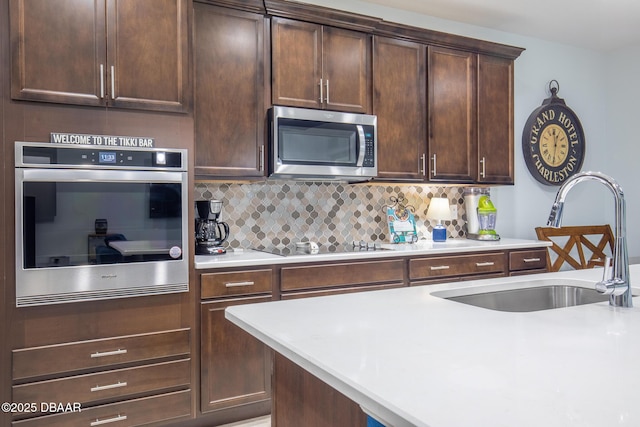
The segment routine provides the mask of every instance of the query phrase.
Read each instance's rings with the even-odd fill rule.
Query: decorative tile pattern
[[[344,184],[340,183],[284,181],[276,181],[256,183],[231,183],[197,182],[195,190],[195,200],[218,199],[224,202],[221,219],[230,225],[229,245],[234,248],[246,248],[258,246],[274,247],[284,247],[301,240],[312,240],[322,244],[337,244],[363,240],[370,242],[389,243],[389,235],[385,212],[391,197],[404,198],[407,206],[413,206],[419,236],[430,238],[432,227],[435,223],[425,219],[431,197],[447,197],[452,205],[457,205],[459,215],[456,219],[444,222],[449,237],[464,237],[466,218],[463,200],[464,187],[435,187],[423,185]]]

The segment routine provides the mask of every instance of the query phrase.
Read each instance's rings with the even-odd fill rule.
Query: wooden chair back
[[[614,244],[614,238],[610,225],[592,225],[590,226],[569,226],[557,228],[551,227],[539,227],[535,229],[539,240],[552,241],[552,246],[547,249],[547,264],[550,271],[554,272],[560,270],[565,262],[575,269],[591,268],[604,265],[605,257],[612,255]],[[551,256],[552,251],[558,256],[552,263]]]

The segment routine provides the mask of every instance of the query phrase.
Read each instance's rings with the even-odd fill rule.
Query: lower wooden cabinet
[[[509,252],[509,275],[516,275],[538,273],[543,273],[548,271],[548,266],[547,264],[548,256],[546,247],[541,249],[519,250]]]
[[[101,372],[30,383],[13,387],[13,402],[50,402],[54,397],[61,402],[75,402],[85,408],[101,402],[120,400],[126,398],[190,387],[190,359],[143,365],[130,368],[118,369]]]
[[[357,404],[325,383],[280,354],[276,354],[274,366],[274,397],[275,395],[272,419],[272,425],[280,427],[334,427],[338,426],[363,427],[367,426],[367,417]]]
[[[372,260],[361,262],[320,263],[288,266],[282,267],[280,274],[280,288],[282,292],[294,291],[338,288],[343,289],[354,288],[358,290],[368,290],[372,285],[383,284],[402,284],[404,275],[404,259],[399,259]]]
[[[204,272],[200,275],[202,301],[201,305],[200,400],[200,411],[214,426],[269,414],[271,410],[272,351],[265,345],[226,319],[224,311],[228,306],[272,301],[272,270],[268,268],[263,269]]]
[[[270,301],[271,296],[262,296],[223,301],[202,303],[201,356],[201,412],[207,412],[252,405],[255,410],[245,409],[248,418],[269,413],[271,392],[271,352],[268,347],[224,318],[224,311],[227,306]],[[248,412],[256,412],[250,416]]]
[[[166,420],[191,418],[191,353],[190,328],[41,346],[12,350],[13,371],[12,402],[32,403],[14,412],[12,425],[33,427],[40,426],[95,426],[118,422],[117,426],[135,426]],[[50,406],[49,402],[71,405],[62,409]]]
[[[416,258],[409,260],[409,278],[412,285],[419,284],[430,284],[440,282],[460,280],[467,280],[494,277],[502,277],[507,275],[507,254],[504,252],[489,252],[485,253],[456,255],[445,255],[430,257]]]
[[[12,427],[87,427],[104,425],[122,427],[131,427],[163,422],[165,423],[182,421],[190,418],[191,390],[184,390],[148,397],[128,400],[121,402],[88,408],[77,411],[49,415],[31,419],[11,422]]]

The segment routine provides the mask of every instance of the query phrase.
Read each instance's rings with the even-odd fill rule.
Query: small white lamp
[[[438,221],[436,226],[434,226],[432,235],[435,242],[442,242],[446,241],[446,229],[442,224],[442,220],[451,220],[451,213],[448,198],[432,198],[429,205],[427,213],[427,219],[432,220],[436,220]]]

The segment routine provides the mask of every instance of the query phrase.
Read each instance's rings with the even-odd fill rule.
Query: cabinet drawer
[[[184,390],[145,398],[135,399],[124,402],[99,406],[91,408],[82,408],[80,412],[63,413],[12,422],[12,427],[89,427],[105,425],[116,427],[132,427],[166,420],[187,419],[191,416],[190,412],[191,390]]]
[[[517,251],[513,251],[509,253],[509,267],[510,271],[546,269],[547,267],[547,249],[535,249],[537,250]]]
[[[111,338],[47,346],[13,350],[12,355],[14,381],[30,378],[55,375],[128,363],[142,362],[157,359],[184,356],[190,354],[190,329],[181,329],[170,331]]]
[[[281,271],[281,290],[285,291],[292,290],[347,286],[371,283],[398,282],[403,282],[404,265],[402,260],[389,260],[372,262],[311,265],[292,267],[284,267]]]
[[[137,396],[153,392],[170,391],[171,389],[186,388],[190,386],[190,359],[160,363],[131,368],[121,369],[91,374],[82,375],[13,386],[12,393],[14,402],[50,402],[55,396],[55,401],[62,402],[77,402],[85,406],[94,403],[123,398],[129,396]]]
[[[201,274],[201,298],[204,299],[218,297],[256,294],[270,292],[272,291],[272,269],[263,269],[261,270],[253,270],[232,272],[210,273]]]
[[[282,295],[281,300],[306,298],[320,296],[343,294],[376,290],[388,289],[405,287],[404,283],[391,283],[389,284],[369,285],[344,288],[325,289],[317,290],[309,290],[297,292],[290,292]]]
[[[467,255],[462,255],[427,258],[412,259],[409,266],[410,272],[410,280],[426,279],[438,277],[461,276],[465,275],[478,274],[498,273],[506,271],[506,264],[505,255],[502,251],[498,253],[491,253]]]

